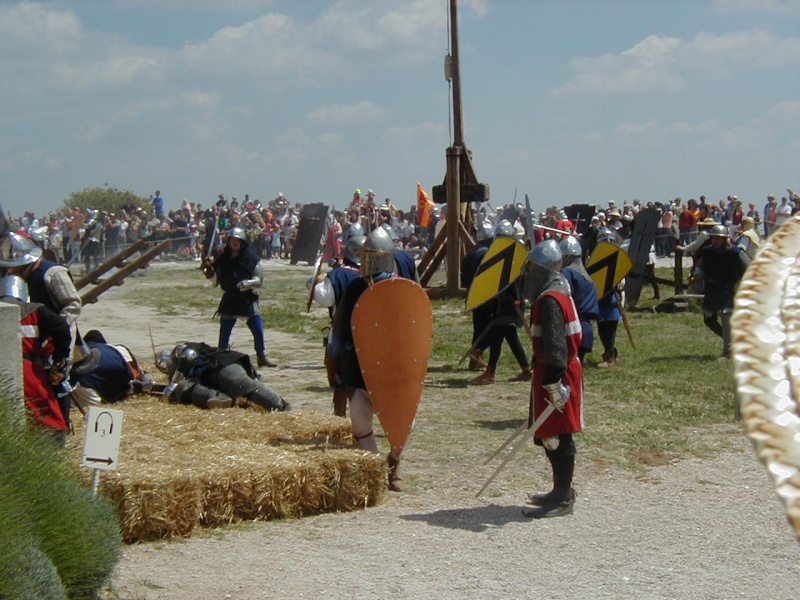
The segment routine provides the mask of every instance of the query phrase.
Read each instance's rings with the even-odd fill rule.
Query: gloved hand
[[[53,363],[48,369],[48,380],[51,385],[55,386],[63,382],[66,377],[66,359],[61,360]]]
[[[563,409],[569,399],[570,393],[570,387],[560,382],[543,385],[546,394],[545,399],[549,404],[553,405],[556,410],[563,411]]]
[[[203,259],[201,268],[206,278],[210,279],[214,277],[215,272],[213,266],[213,260],[208,257],[203,258]]]

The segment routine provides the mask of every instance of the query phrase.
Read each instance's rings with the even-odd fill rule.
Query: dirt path
[[[499,482],[485,498],[475,500],[475,492],[493,468],[476,461],[488,449],[470,448],[468,438],[453,450],[449,464],[432,465],[412,443],[406,454],[406,472],[411,474],[408,492],[390,495],[383,505],[359,512],[321,515],[297,520],[250,524],[197,534],[191,539],[126,546],[107,598],[144,599],[376,598],[635,598],[639,599],[796,598],[800,589],[800,547],[793,537],[767,477],[743,436],[738,448],[706,460],[697,458],[647,470],[645,476],[578,463],[576,482],[579,495],[574,516],[538,522],[525,519],[520,512],[535,471],[547,471],[541,456],[531,450],[510,468],[518,475]],[[151,354],[147,325],[151,323],[156,343],[166,345],[182,339],[215,341],[218,324],[202,314],[164,320],[149,308],[127,304],[122,293],[111,291],[83,312],[83,328],[101,328],[112,341],[123,341],[145,357]],[[302,410],[329,411],[329,398],[320,364],[321,347],[270,331],[266,335],[282,366],[264,371],[265,379]],[[423,402],[436,403],[448,395],[447,388],[426,387]],[[235,330],[234,342],[238,348],[249,348],[249,332],[241,325]],[[415,436],[426,435],[421,424]],[[283,268],[278,262],[266,268]]]

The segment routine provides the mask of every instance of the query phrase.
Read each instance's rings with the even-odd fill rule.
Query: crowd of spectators
[[[112,212],[74,207],[52,212],[40,219],[30,211],[12,222],[13,227],[25,230],[59,262],[74,260],[85,246],[88,231],[101,231],[101,260],[140,240],[157,243],[170,238],[174,242],[164,254],[166,259],[200,260],[214,228],[221,233],[237,225],[246,231],[248,240],[262,259],[289,259],[297,233],[303,203],[290,201],[281,193],[265,204],[245,194],[241,202],[235,195],[227,199],[223,193],[208,207],[183,199],[178,208],[168,209],[160,191],[156,191],[146,208],[129,203]],[[683,201],[680,197],[668,201],[644,203],[637,199],[617,205],[613,200],[595,213],[593,224],[609,225],[615,228],[630,227],[637,213],[644,208],[653,208],[661,212],[654,249],[658,257],[670,256],[676,246],[690,244],[697,236],[699,223],[711,219],[729,228],[731,235],[740,232],[745,219],[751,219],[763,237],[767,237],[788,218],[800,210],[800,196],[787,189],[788,194],[778,202],[771,193],[761,211],[753,201],[745,204],[733,195],[717,202],[709,202],[703,195]],[[380,203],[371,189],[364,194],[356,188],[343,210],[330,209],[321,242],[327,260],[342,253],[338,241],[350,225],[358,222],[366,233],[381,226],[392,232],[398,246],[420,258],[431,244],[444,210],[437,206],[432,210],[429,226],[421,227],[417,218],[417,206],[403,212],[387,197]],[[479,231],[484,227],[493,227],[513,205],[494,209],[488,201],[474,206],[475,228]],[[552,206],[537,216],[537,221],[544,226],[560,229],[565,225],[557,207]],[[525,235],[525,216],[521,205],[516,204],[520,218],[515,223],[520,239]]]

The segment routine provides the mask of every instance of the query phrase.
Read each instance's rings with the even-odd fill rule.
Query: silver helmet
[[[382,223],[380,227],[382,228],[386,231],[393,242],[396,242],[398,238],[396,231],[387,223]]]
[[[561,220],[565,220],[568,218],[566,212],[562,209],[557,211],[556,215],[557,219]]]
[[[227,232],[226,237],[228,239],[232,238],[236,238],[244,242],[247,242],[247,236],[245,231],[242,227],[234,226]]]
[[[170,375],[175,363],[172,357],[172,350],[166,349],[158,353],[155,358],[155,364],[158,370],[166,374]]]
[[[42,256],[42,249],[35,244],[32,240],[17,232],[9,232],[5,234],[0,242],[0,267],[12,267],[21,266],[34,263]]]
[[[720,225],[715,225],[710,229],[709,234],[712,237],[722,237],[729,238],[729,233],[728,228],[723,225],[719,224]]]
[[[34,242],[42,243],[47,239],[48,235],[48,228],[45,224],[45,226],[34,227],[29,230],[29,234],[31,238]]]
[[[506,219],[501,219],[497,224],[495,230],[495,236],[498,237],[504,236],[505,237],[513,237],[515,233],[514,226],[510,221]]]
[[[529,269],[524,278],[524,296],[531,301],[536,301],[543,292],[550,290],[569,293],[568,287],[560,272],[562,264],[562,253],[557,242],[553,238],[537,244],[529,253],[528,258]]]
[[[564,256],[582,256],[582,248],[580,243],[575,236],[570,235],[563,239],[559,243],[559,248]]]
[[[558,273],[561,268],[563,255],[558,243],[554,239],[550,239],[537,244],[528,254],[527,260],[531,263],[542,267],[550,271]]]
[[[0,297],[9,296],[24,302],[29,302],[29,295],[27,283],[25,282],[23,278],[16,275],[6,275],[0,279]]]
[[[372,231],[366,239],[361,255],[361,276],[368,276],[375,275],[385,272],[393,272],[395,269],[395,258],[394,254],[395,244],[385,229],[378,227]]]
[[[357,235],[350,238],[347,242],[344,249],[344,259],[349,262],[357,266],[361,266],[361,251],[364,247],[367,238],[363,235]]]
[[[345,230],[342,242],[346,245],[351,238],[359,236],[365,236],[363,226],[359,223],[353,223]]]
[[[476,232],[476,237],[478,241],[491,238],[495,237],[494,230],[490,223],[483,221],[479,226]]]
[[[185,374],[189,372],[197,360],[199,356],[196,350],[188,347],[185,347],[179,355],[176,364],[177,370]]]

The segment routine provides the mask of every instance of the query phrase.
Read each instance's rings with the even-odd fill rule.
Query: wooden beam
[[[81,297],[81,300],[84,305],[96,302],[99,296],[113,286],[122,284],[125,277],[129,275],[140,268],[146,267],[149,262],[156,256],[172,245],[173,240],[168,239],[163,241],[116,272],[100,284],[92,288]]]

